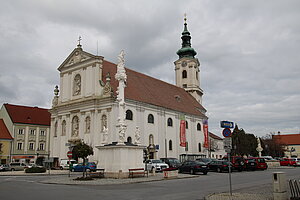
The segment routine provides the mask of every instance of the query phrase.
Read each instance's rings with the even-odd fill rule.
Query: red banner
[[[203,147],[208,148],[209,147],[209,143],[208,128],[208,124],[207,119],[206,122],[205,120],[203,124],[204,138],[204,142]]]
[[[181,120],[180,123],[180,146],[185,147],[186,147],[186,125],[185,120]]]

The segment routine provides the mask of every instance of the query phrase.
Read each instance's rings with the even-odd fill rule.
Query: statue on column
[[[263,150],[262,146],[261,148],[261,143],[259,138],[257,138],[257,141],[258,145],[256,149],[258,152],[259,153],[259,157],[263,156],[261,154],[261,153]]]
[[[141,138],[140,130],[138,126],[136,126],[135,135],[135,142],[134,143],[138,145],[140,144],[140,136]]]

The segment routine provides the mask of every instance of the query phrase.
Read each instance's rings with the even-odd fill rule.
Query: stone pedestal
[[[105,177],[116,178],[128,178],[129,172],[128,174],[128,169],[133,168],[144,168],[143,157],[143,152],[144,146],[126,145],[107,145],[105,146],[96,146],[99,150],[99,162],[97,168],[104,168],[105,170]]]

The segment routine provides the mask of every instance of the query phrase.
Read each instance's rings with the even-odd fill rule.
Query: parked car
[[[60,168],[61,170],[66,169],[70,169],[70,164],[73,166],[78,163],[77,162],[76,160],[72,160],[71,158],[71,160],[67,159],[61,159],[60,164]]]
[[[280,166],[297,166],[296,159],[294,158],[283,158],[283,159],[278,162],[280,162]]]
[[[164,169],[169,168],[169,165],[165,163],[161,160],[155,159],[150,159],[146,161],[146,166],[148,171],[152,171],[155,170],[155,172],[162,172]]]
[[[266,170],[268,167],[268,166],[264,158],[260,157],[250,157],[252,158],[248,158],[254,160],[256,163],[256,169],[262,170]]]
[[[181,166],[178,168],[178,172],[181,173],[187,173],[194,174],[200,172],[204,174],[205,176],[208,172],[208,167],[205,163],[197,161],[186,161],[184,162],[183,162]]]
[[[14,163],[10,163],[11,169],[11,171],[21,171],[25,169],[26,166],[27,168],[27,164],[18,162],[12,162]]]
[[[85,164],[87,165],[83,165],[83,163],[80,163],[72,167],[71,171],[76,172],[91,171],[96,171],[97,166],[95,162],[89,162],[87,163]]]
[[[228,173],[229,169],[230,162],[229,162],[226,160],[214,160],[212,161],[208,164],[208,167],[210,171],[215,171],[220,173],[224,171],[227,171]]]
[[[246,169],[245,161],[243,157],[239,156],[232,156],[230,157],[230,161],[232,164],[232,170],[242,171]],[[224,159],[222,160],[228,160],[228,157],[226,156],[222,158]]]
[[[257,163],[255,159],[256,158],[248,158],[246,159],[245,160],[245,170],[249,170],[253,171],[257,169]]]
[[[196,161],[203,162],[206,164],[208,164],[213,161],[217,160],[218,159],[206,158],[197,158]]]
[[[300,158],[292,158],[295,159],[296,163],[296,166],[300,166]]]
[[[167,165],[171,168],[175,168],[178,169],[178,168],[181,164],[179,160],[176,158],[160,158],[160,161],[161,159],[164,163],[169,164]]]
[[[0,165],[0,171],[11,171],[11,166],[8,164],[4,164]]]

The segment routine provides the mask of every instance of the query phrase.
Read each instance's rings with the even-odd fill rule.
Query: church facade
[[[182,34],[182,48],[177,51],[179,59],[175,61],[176,85],[170,84],[130,69],[126,67],[126,85],[124,93],[125,99],[125,122],[126,126],[125,137],[125,145],[136,145],[143,146],[149,158],[157,159],[165,157],[171,157],[180,158],[181,155],[194,154],[207,157],[207,150],[204,146],[205,136],[203,129],[203,121],[207,120],[205,108],[201,105],[203,92],[200,86],[200,61],[195,57],[196,52],[191,46],[191,37],[185,22]],[[118,82],[116,77],[117,65],[104,59],[104,57],[91,54],[83,50],[80,41],[77,46],[59,67],[60,79],[60,87],[56,86],[50,111],[51,115],[51,126],[50,153],[57,163],[62,159],[67,159],[67,153],[76,142],[82,141],[93,147],[94,155],[89,157],[89,161],[96,161],[101,168],[99,148],[119,142],[119,137],[117,124],[119,120],[118,109]],[[180,122],[183,118],[185,122],[186,147],[180,146]]]

